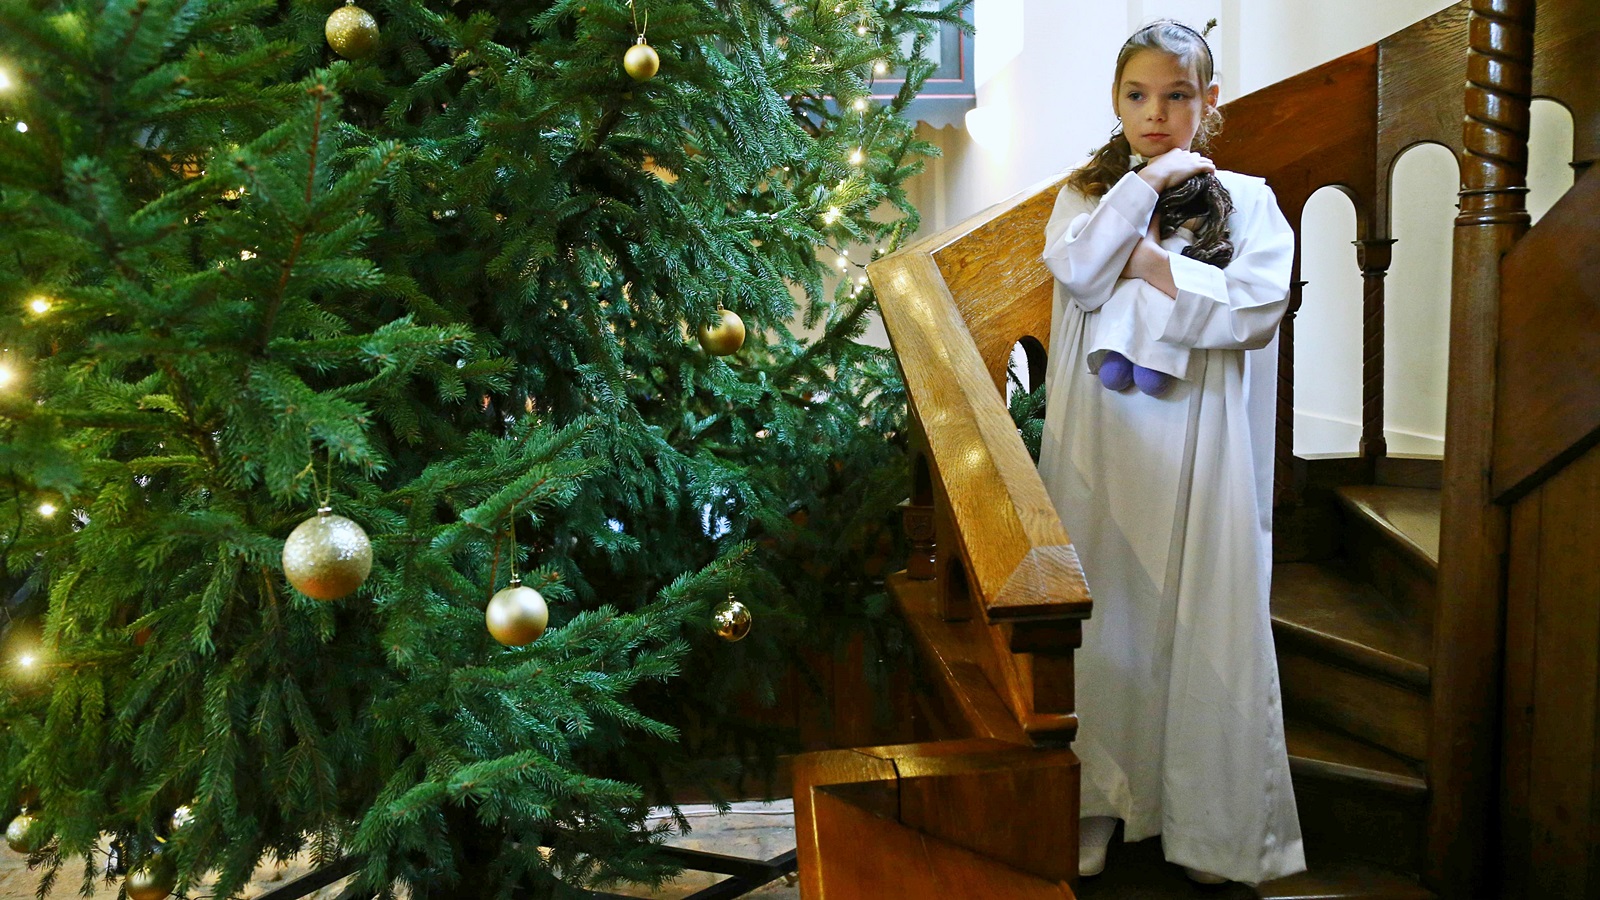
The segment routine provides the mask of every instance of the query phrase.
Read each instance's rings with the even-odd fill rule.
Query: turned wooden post
[[[1358,261],[1363,277],[1363,375],[1361,456],[1365,463],[1369,480],[1374,476],[1377,460],[1387,455],[1386,439],[1384,435],[1384,329],[1385,277],[1391,264],[1394,239],[1367,239],[1354,242],[1357,248]]]
[[[1429,756],[1430,801],[1425,881],[1444,897],[1488,896],[1493,887],[1487,867],[1491,859],[1496,760],[1503,635],[1503,559],[1507,532],[1505,510],[1494,503],[1489,479],[1492,463],[1501,258],[1529,227],[1525,187],[1535,0],[1472,0],[1460,200],[1454,238],[1449,374],[1438,595],[1450,602],[1440,603],[1434,633],[1433,702]]]

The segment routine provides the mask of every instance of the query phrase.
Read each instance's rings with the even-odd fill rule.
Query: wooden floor
[[[735,803],[730,814],[718,816],[709,806],[683,806],[693,828],[691,834],[676,836],[668,841],[672,845],[749,858],[769,859],[795,847],[792,804],[787,800],[776,803]],[[27,871],[25,858],[0,846],[0,900],[33,900],[39,873]],[[686,872],[678,880],[656,889],[611,886],[609,893],[649,900],[680,900],[724,878],[706,873]],[[264,866],[244,894],[245,898],[257,897],[311,871],[304,859],[297,859],[285,866]],[[81,862],[65,867],[48,899],[57,900],[79,897]],[[798,886],[780,880],[746,895],[754,900],[799,900]],[[120,885],[98,882],[90,900],[115,900]],[[307,900],[334,900],[347,882],[341,881],[308,895]],[[190,896],[204,896],[203,890]]]
[[[1406,878],[1380,869],[1348,865],[1333,869],[1313,867],[1313,871],[1254,887],[1241,884],[1202,885],[1189,881],[1180,868],[1164,860],[1159,837],[1131,844],[1113,842],[1104,874],[1081,880],[1077,893],[1079,900],[1268,900],[1342,900],[1346,898],[1383,898],[1387,900],[1426,900],[1434,896]]]

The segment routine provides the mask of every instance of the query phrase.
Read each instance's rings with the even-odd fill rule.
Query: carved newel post
[[[1454,238],[1449,374],[1438,595],[1451,601],[1439,605],[1434,634],[1433,714],[1430,732],[1430,796],[1425,879],[1442,896],[1477,896],[1489,884],[1498,720],[1500,710],[1503,584],[1502,560],[1507,534],[1506,510],[1494,504],[1489,482],[1492,462],[1500,260],[1530,226],[1525,202],[1535,0],[1472,0],[1460,200]]]

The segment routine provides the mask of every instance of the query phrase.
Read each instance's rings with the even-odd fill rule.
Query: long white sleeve
[[[1134,247],[1145,235],[1158,198],[1157,194],[1138,174],[1128,173],[1096,203],[1068,186],[1061,190],[1047,226],[1043,262],[1065,287],[1077,306],[1092,312],[1107,300]]]
[[[1236,251],[1233,261],[1223,270],[1178,254],[1169,255],[1171,270],[1179,294],[1165,311],[1154,305],[1146,308],[1152,328],[1157,330],[1160,340],[1199,349],[1256,349],[1269,344],[1288,306],[1288,290],[1294,251],[1294,234],[1279,208],[1270,187],[1254,178],[1228,187],[1240,209],[1231,217],[1230,228]]]

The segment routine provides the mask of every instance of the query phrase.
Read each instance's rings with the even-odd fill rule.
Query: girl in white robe
[[[1216,104],[1210,54],[1199,34],[1176,23],[1159,23],[1137,32],[1119,57],[1116,84],[1121,132],[1091,162],[1111,184],[1097,197],[1070,184],[1062,190],[1047,228],[1044,260],[1057,279],[1047,371],[1048,404],[1040,461],[1041,475],[1082,562],[1096,606],[1075,661],[1086,861],[1097,833],[1102,866],[1109,821],[1121,819],[1130,842],[1160,834],[1165,855],[1197,880],[1257,883],[1304,870],[1304,855],[1288,765],[1268,604],[1278,325],[1286,309],[1294,239],[1270,189],[1259,178],[1216,171],[1234,204],[1227,221],[1233,258],[1223,269],[1181,255],[1157,240],[1151,225],[1161,179],[1215,171],[1188,147]],[[1142,329],[1141,337],[1189,352],[1186,376],[1161,397],[1104,389],[1089,362],[1108,323]],[[1104,309],[1120,279],[1142,276],[1148,288],[1119,295],[1128,304],[1110,318]],[[1127,172],[1130,148],[1152,159],[1140,172]]]

